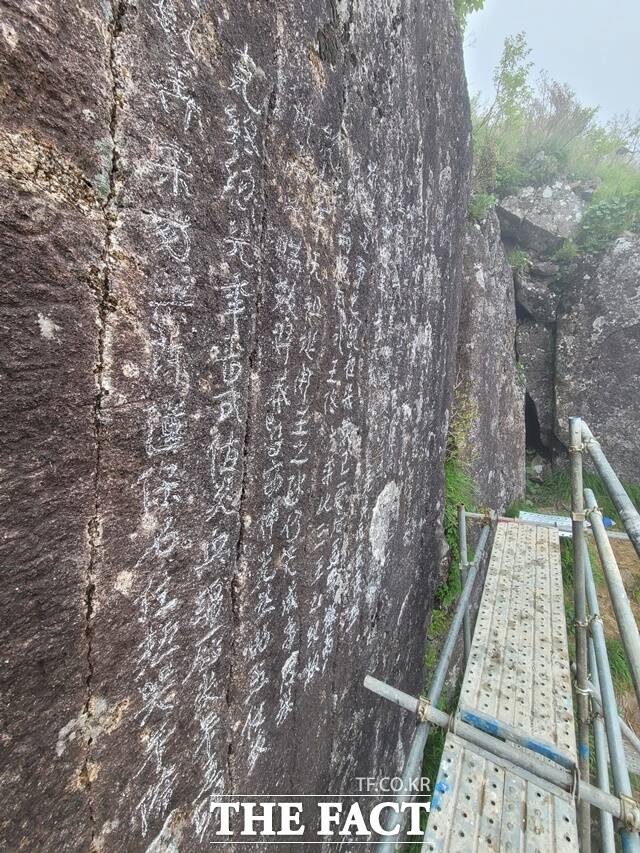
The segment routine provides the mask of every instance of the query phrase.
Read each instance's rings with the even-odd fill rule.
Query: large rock
[[[600,440],[609,460],[621,477],[640,482],[640,456],[638,452],[638,424],[640,420],[640,397],[638,393],[638,378],[640,374],[640,235],[623,235],[606,253],[597,265],[582,263],[561,308],[558,320],[558,334],[556,368],[556,432],[564,442],[568,442],[568,417],[579,414],[586,420],[595,436]]]
[[[0,55],[2,86],[0,144],[0,244],[2,287],[0,306],[0,375],[3,411],[0,429],[0,453],[2,457],[0,629],[2,652],[2,740],[0,846],[3,850],[89,850],[92,834],[87,757],[90,660],[88,630],[97,541],[96,492],[99,464],[97,433],[99,344],[107,225],[104,212],[111,166],[110,119],[113,98],[107,24],[99,5],[85,3],[83,13],[52,3],[2,4]]]
[[[525,250],[544,256],[552,254],[561,247],[565,239],[571,236],[579,223],[586,203],[573,190],[569,184],[559,181],[552,185],[539,188],[525,187],[516,195],[507,197],[500,202],[497,209],[505,239]]]
[[[555,327],[532,321],[518,321],[516,343],[517,355],[523,370],[528,398],[527,409],[529,428],[529,444],[535,447],[541,445],[552,450],[554,443],[554,403],[555,339]]]
[[[72,9],[46,0],[5,8],[0,47],[3,73],[2,204],[4,466],[2,619],[4,732],[2,848],[46,851],[203,850],[213,831],[210,806],[222,793],[349,790],[355,777],[397,771],[412,727],[396,709],[369,697],[360,685],[370,671],[414,693],[421,688],[424,629],[439,563],[443,457],[452,383],[468,166],[468,109],[458,33],[447,1],[353,4],[307,0],[278,12],[277,4],[192,2],[115,3],[81,0]]]
[[[557,294],[550,286],[550,279],[541,278],[537,276],[533,270],[525,269],[514,271],[516,304],[518,309],[518,314],[548,325],[555,323],[558,303],[559,299]]]
[[[513,276],[500,239],[500,228],[495,212],[490,212],[482,226],[469,222],[466,233],[464,257],[464,287],[458,341],[458,378],[456,395],[460,416],[469,423],[466,456],[476,487],[478,502],[499,512],[524,493],[525,479],[524,391],[517,378],[514,346],[516,325]]]

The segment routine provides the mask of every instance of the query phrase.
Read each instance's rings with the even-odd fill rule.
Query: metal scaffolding
[[[559,561],[539,577],[536,573],[548,546],[544,537],[558,537],[547,528],[539,542],[534,534],[523,534],[533,555],[528,566],[505,532],[518,521],[458,510],[462,590],[427,696],[416,699],[368,675],[366,688],[416,715],[416,726],[402,775],[403,785],[396,799],[399,804],[410,800],[422,767],[424,749],[432,724],[448,731],[438,784],[443,785],[453,761],[461,769],[478,759],[493,776],[495,789],[501,771],[506,803],[508,780],[513,779],[557,803],[555,819],[550,805],[549,820],[561,821],[548,837],[557,839],[555,849],[577,849],[570,831],[559,835],[557,827],[577,825],[580,851],[591,851],[591,806],[598,810],[602,851],[615,851],[615,831],[619,831],[623,850],[640,853],[640,806],[634,801],[623,738],[634,752],[640,752],[640,739],[619,715],[585,533],[593,534],[636,693],[640,706],[640,635],[602,516],[592,491],[583,487],[583,460],[588,452],[616,508],[629,538],[640,556],[640,517],[593,434],[580,418],[571,418],[570,426],[575,654],[573,691],[577,714],[577,743],[565,726],[574,727],[570,695],[562,724],[557,713],[552,724],[544,710],[549,690],[570,692]],[[484,708],[495,708],[495,713],[479,710],[480,674],[491,671],[478,659],[496,653],[498,642],[505,642],[505,654],[517,655],[517,642],[529,637],[527,626],[513,629],[514,616],[507,601],[517,598],[521,605],[528,594],[531,624],[540,627],[541,656],[559,666],[559,676],[542,675],[540,721],[532,696],[530,718],[515,713],[516,724],[501,718],[499,701],[485,702]],[[494,560],[496,544],[481,607],[504,611],[493,624],[491,642],[485,613],[472,635],[469,604],[491,531],[500,526],[502,556]],[[462,822],[454,845],[441,839],[453,837],[450,826],[444,834],[427,831],[422,850],[482,850],[492,843],[491,836],[481,840],[479,832],[464,833],[478,816],[449,810],[449,820]],[[436,708],[461,630],[466,668],[462,697],[454,714],[447,714]],[[381,839],[378,849],[383,853],[392,853],[401,839],[402,826],[396,815],[388,828],[397,834]],[[481,532],[472,562],[467,564],[467,521],[481,522]],[[500,569],[506,552],[515,572],[510,579]],[[497,687],[482,685],[484,700],[489,698],[488,690],[504,691],[503,674]],[[595,778],[591,780],[590,741],[595,749]],[[524,843],[518,831],[508,849],[517,850]],[[469,776],[466,797],[471,803],[475,777]],[[545,525],[526,523],[519,528],[545,529]],[[561,736],[552,726],[565,725]],[[431,804],[441,798],[436,789]],[[573,819],[567,808],[574,801]]]

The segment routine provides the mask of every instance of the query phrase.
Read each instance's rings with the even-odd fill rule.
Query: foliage
[[[563,538],[560,543],[561,571],[562,571],[563,585],[567,588],[573,587],[573,547],[572,540],[567,538]]]
[[[466,466],[457,455],[453,454],[446,459],[444,468],[445,482],[445,504],[443,520],[444,535],[449,548],[450,568],[446,581],[439,586],[435,593],[436,599],[440,607],[446,609],[459,596],[461,589],[459,566],[460,554],[458,539],[457,508],[459,504],[464,503],[467,508],[471,508],[473,499],[474,487]]]
[[[470,200],[468,214],[471,220],[480,224],[485,221],[488,211],[495,207],[497,200],[496,196],[490,193],[479,192],[473,194]]]
[[[538,509],[529,498],[525,497],[515,501],[506,508],[504,516],[512,518],[517,518],[520,512],[534,512]]]
[[[569,513],[571,505],[571,481],[569,467],[555,469],[547,475],[542,483],[530,481],[527,484],[527,500],[530,506],[544,511],[557,511],[561,513]],[[621,523],[614,505],[603,483],[595,473],[585,470],[583,474],[584,487],[593,491],[599,506],[604,515],[611,517],[619,525]],[[624,486],[629,496],[639,510],[640,508],[640,485],[625,481]]]
[[[640,231],[640,123],[623,116],[604,125],[597,120],[597,110],[580,104],[570,87],[553,80],[543,74],[532,86],[530,53],[524,33],[506,39],[502,56],[494,74],[495,96],[489,105],[483,104],[478,96],[472,100],[474,156],[474,193],[502,197],[513,193],[525,186],[545,186],[561,178],[570,182],[586,182],[591,185],[592,197],[575,244],[570,244],[558,260],[569,263],[577,252],[597,252],[626,230]]]
[[[436,597],[441,607],[447,608],[460,592],[458,529],[457,518],[458,505],[463,504],[470,509],[473,505],[475,488],[469,470],[469,462],[472,457],[472,451],[469,445],[469,438],[472,425],[477,413],[473,404],[459,384],[455,391],[454,413],[449,430],[444,470],[444,484],[445,502],[443,520],[444,535],[449,548],[451,568],[446,582],[436,590]]]
[[[591,537],[587,537],[587,548],[591,564],[592,572],[595,584],[598,587],[602,586],[605,582],[605,578],[603,572],[596,545],[594,541]]]
[[[580,225],[578,235],[578,242],[584,251],[590,253],[602,251],[612,241],[626,230],[640,231],[640,183],[638,189],[616,198],[606,198],[592,203],[583,216]]]
[[[460,553],[458,541],[457,510],[461,503],[471,510],[473,506],[475,488],[465,460],[472,458],[469,443],[470,429],[476,414],[471,402],[458,384],[455,394],[455,413],[450,424],[444,468],[444,483],[445,503],[443,523],[445,538],[449,547],[450,568],[447,579],[436,591],[435,596],[439,606],[433,610],[428,631],[424,663],[428,679],[435,669],[442,642],[448,631],[451,620],[450,606],[460,594],[461,588],[459,567]],[[424,753],[422,775],[435,783],[447,732],[438,727],[434,727]],[[457,696],[447,698],[444,694],[437,707],[452,713],[457,705]],[[405,850],[419,852],[422,842],[406,846]]]
[[[455,12],[461,27],[464,31],[468,15],[472,12],[479,11],[483,8],[485,0],[454,0],[454,6]]]
[[[516,382],[522,393],[526,390],[526,373],[525,368],[523,362],[517,359],[515,365],[515,376]]]
[[[529,256],[524,250],[518,249],[514,249],[508,253],[508,261],[510,265],[514,270],[523,271],[529,266]]]
[[[461,590],[457,514],[459,505],[463,504],[471,510],[473,504],[475,488],[465,460],[470,458],[469,437],[471,425],[475,416],[475,411],[469,399],[457,386],[455,398],[455,413],[450,424],[444,468],[444,484],[445,502],[443,520],[444,536],[449,548],[449,557],[450,565],[447,579],[435,590],[435,599],[438,605],[432,612],[427,635],[427,642],[425,654],[425,666],[428,674],[434,670],[442,640],[447,633],[451,619],[450,609],[452,604],[458,597]]]
[[[574,241],[570,238],[565,240],[561,248],[554,254],[553,259],[555,261],[562,266],[570,265],[577,258],[579,251]]]
[[[607,654],[609,661],[615,692],[621,694],[631,689],[633,685],[631,675],[628,666],[623,644],[619,638],[608,638],[606,641]]]

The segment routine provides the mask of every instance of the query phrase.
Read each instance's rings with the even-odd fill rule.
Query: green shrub
[[[552,259],[562,266],[566,266],[575,261],[579,253],[579,251],[576,245],[572,239],[567,239],[554,255]]]
[[[473,194],[470,200],[468,214],[471,220],[480,224],[485,220],[489,210],[495,207],[497,200],[495,195],[488,193],[479,192]]]
[[[515,501],[506,508],[504,516],[512,518],[518,518],[520,512],[537,512],[537,507],[526,497],[524,497]]]
[[[640,190],[619,197],[605,198],[593,202],[585,212],[580,223],[577,239],[580,247],[584,252],[595,253],[602,251],[614,240],[627,230],[640,231]]]
[[[481,10],[483,8],[485,0],[454,0],[454,6],[455,12],[462,29],[464,29],[468,15],[472,12]]]
[[[530,81],[531,68],[530,53],[524,33],[506,39],[501,59],[494,73],[495,95],[493,102],[485,106],[478,96],[472,100],[474,159],[474,193],[502,197],[515,193],[524,186],[545,186],[559,179],[571,181],[587,181],[596,188],[584,215],[575,246],[571,244],[561,251],[559,262],[567,263],[574,259],[573,251],[600,252],[625,230],[640,231],[640,167],[637,155],[640,150],[640,125],[625,118],[603,124],[597,121],[596,110],[582,105],[570,88],[543,75],[534,87]]]
[[[446,460],[444,469],[445,485],[445,504],[443,521],[444,535],[449,547],[450,567],[446,582],[440,585],[436,591],[436,598],[442,608],[447,608],[459,596],[461,589],[459,566],[460,554],[458,539],[458,525],[457,516],[459,504],[464,504],[469,509],[473,507],[474,491],[474,485],[465,465],[457,454],[450,451]]]
[[[527,253],[520,249],[514,249],[508,253],[508,261],[510,265],[514,270],[523,271],[529,266],[529,257]]]
[[[447,609],[460,593],[460,589],[458,529],[457,519],[458,505],[463,504],[469,509],[473,509],[475,486],[469,471],[469,463],[473,457],[473,450],[468,443],[472,425],[477,413],[474,406],[462,387],[458,385],[455,390],[454,414],[450,423],[444,467],[444,503],[443,524],[444,536],[449,548],[450,566],[448,578],[435,592],[436,599],[442,609]]]

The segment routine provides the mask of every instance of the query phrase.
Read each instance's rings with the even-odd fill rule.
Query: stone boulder
[[[586,202],[577,195],[569,184],[559,181],[552,185],[539,188],[525,187],[516,195],[504,198],[497,207],[504,239],[524,250],[537,255],[549,256],[559,249],[567,238],[573,235],[580,221]]]
[[[211,805],[224,794],[352,791],[355,777],[399,772],[414,723],[362,689],[364,675],[371,672],[414,694],[422,688],[424,634],[441,554],[442,470],[453,383],[469,161],[469,112],[459,32],[448,0],[362,4],[218,2],[115,2],[3,3],[0,163],[1,331],[3,415],[0,437],[3,465],[0,636],[3,660],[2,850],[52,851],[203,851],[215,830]]]
[[[573,415],[581,415],[601,442],[609,460],[621,477],[640,483],[640,445],[638,439],[638,425],[640,421],[640,396],[638,388],[640,373],[640,234],[628,234],[619,238],[597,263],[586,261],[580,264],[561,306],[557,325],[556,390],[556,434],[566,443],[568,439],[568,418]]]
[[[534,447],[539,443],[550,450],[553,446],[554,428],[554,380],[555,358],[555,327],[532,321],[522,320],[518,322],[516,337],[516,349],[518,358],[524,372],[527,398],[528,443]]]
[[[514,274],[516,302],[519,314],[547,325],[555,323],[558,303],[558,295],[549,285],[550,279],[541,278],[536,276],[534,270],[515,270]]]
[[[491,211],[482,225],[469,223],[466,230],[464,257],[464,284],[458,340],[458,362],[457,405],[465,411],[470,421],[466,457],[476,485],[478,503],[500,511],[523,494],[525,481],[524,391],[517,378],[514,344],[516,325],[513,276],[500,237],[500,228],[496,213]]]

